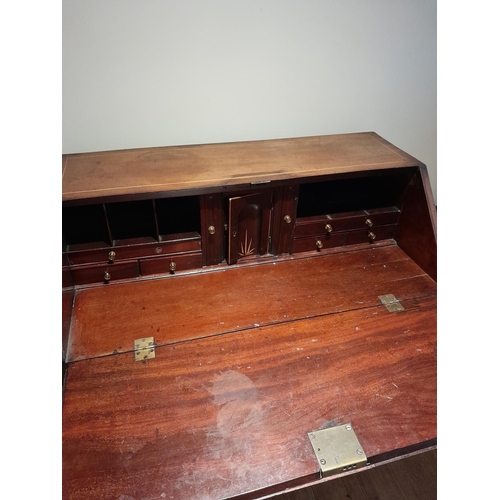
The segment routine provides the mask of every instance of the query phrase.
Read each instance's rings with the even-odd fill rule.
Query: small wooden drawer
[[[102,241],[98,241],[90,243],[76,244],[68,245],[64,254],[66,256],[69,265],[90,264],[90,263],[107,262],[109,257],[109,252],[113,250],[113,247]]]
[[[196,251],[201,249],[201,236],[194,232],[165,236],[160,243],[152,238],[140,238],[116,241],[113,247],[90,248],[73,251],[69,250],[68,255],[71,265],[97,263],[106,263],[113,264],[117,261],[135,259],[143,257],[151,257],[157,255],[166,255],[174,253]]]
[[[373,224],[373,226],[381,226],[393,224],[397,224],[399,218],[400,210],[396,207],[387,207],[389,208],[374,209],[365,211],[366,219],[369,219]]]
[[[307,217],[298,219],[295,228],[295,237],[301,237],[326,234],[343,231],[348,231],[381,225],[396,224],[399,216],[399,211],[396,206],[377,209],[343,213],[316,217]]]
[[[331,215],[326,215],[318,217],[307,217],[298,219],[295,228],[295,237],[299,238],[314,235],[325,235],[330,233],[366,227],[366,218],[364,210],[355,212]]]
[[[147,275],[171,273],[202,267],[202,253],[201,252],[196,252],[180,254],[158,257],[154,257],[140,260],[140,267],[141,275]]]
[[[293,244],[293,252],[304,252],[316,250],[321,251],[321,249],[331,248],[343,246],[345,241],[345,233],[333,233],[325,235],[300,238],[295,238]]]
[[[389,239],[393,238],[396,226],[397,225],[389,225],[383,226],[373,227],[369,229],[360,230],[356,231],[351,231],[347,232],[346,236],[345,245],[350,245],[362,243],[367,243]],[[374,235],[371,238],[370,235]]]
[[[139,275],[139,269],[138,262],[137,260],[110,264],[105,264],[76,266],[72,267],[71,271],[75,285],[80,285],[92,283],[105,283],[117,280],[138,277]]]

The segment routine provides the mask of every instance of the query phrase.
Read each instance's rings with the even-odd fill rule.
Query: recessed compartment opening
[[[168,198],[158,199],[154,200],[159,235],[160,241],[171,235],[184,233],[195,232],[200,234],[201,230],[200,217],[200,205],[198,196],[188,196],[190,197]]]
[[[151,200],[140,201],[109,203],[105,205],[110,229],[112,236],[114,245],[120,245],[125,243],[157,241],[158,237],[156,225],[154,207]]]
[[[345,177],[321,182],[305,183],[300,185],[297,210],[297,218],[320,216],[328,214],[334,214],[389,207],[394,206],[400,208],[403,195],[410,180],[416,171],[415,167],[414,168],[392,169],[382,173],[378,171],[361,176]]]
[[[86,246],[93,245],[101,247],[111,245],[111,239],[105,213],[104,206],[100,204],[91,205],[63,207],[62,212],[62,221],[63,241],[68,251],[76,248],[79,246]]]
[[[300,184],[296,223],[293,244],[293,252],[323,251],[330,248],[376,243],[386,240],[394,240],[398,223],[408,186],[418,169],[414,168],[403,168],[381,171],[371,171],[356,175],[343,175],[327,181]]]

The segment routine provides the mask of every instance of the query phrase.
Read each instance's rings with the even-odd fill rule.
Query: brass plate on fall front
[[[148,337],[146,338],[137,339],[134,341],[135,357],[135,361],[140,361],[148,359],[152,359],[155,358],[155,346],[153,337]]]
[[[358,468],[367,464],[367,458],[363,449],[350,423],[308,433],[309,438],[320,466],[321,473],[321,477],[325,477]]]

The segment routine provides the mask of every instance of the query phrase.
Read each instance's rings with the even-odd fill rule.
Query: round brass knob
[[[292,220],[290,216],[289,215],[285,215],[284,217],[284,221],[288,224],[290,224]]]
[[[108,255],[108,259],[111,263],[112,262],[114,261],[116,257],[116,253],[114,251],[110,251]]]
[[[173,272],[176,270],[176,264],[175,262],[171,262],[169,266],[170,271]]]
[[[372,227],[373,225],[373,221],[372,223],[371,219],[367,218],[365,222],[368,227]]]
[[[212,235],[214,234],[216,230],[215,231],[215,227],[211,225],[211,226],[208,227],[208,232]]]
[[[376,239],[376,235],[372,232],[370,231],[368,234],[368,236],[372,242],[373,241]]]
[[[323,247],[323,244],[321,240],[317,240],[316,243],[317,248],[320,249]]]
[[[109,281],[111,278],[110,273],[107,271],[105,271],[104,274],[104,281]]]
[[[332,231],[332,226],[330,224],[326,224],[325,226],[325,230],[329,233],[333,232]]]

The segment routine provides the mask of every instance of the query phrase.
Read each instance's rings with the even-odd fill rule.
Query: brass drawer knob
[[[290,224],[292,220],[292,219],[289,215],[285,215],[284,217],[284,221],[288,224]]]
[[[316,243],[317,248],[319,249],[323,248],[323,244],[321,240],[317,240]]]
[[[331,233],[332,231],[332,226],[330,224],[326,224],[325,227],[325,229],[327,233]]]
[[[116,257],[116,253],[114,251],[110,251],[108,255],[108,259],[111,263],[112,262],[114,261]]]
[[[104,274],[104,281],[109,281],[111,278],[110,273],[107,271],[105,271]]]
[[[176,269],[176,264],[175,262],[171,262],[169,266],[170,271],[173,273]]]
[[[376,235],[372,232],[370,231],[368,234],[369,239],[372,241],[374,241],[376,239]]]
[[[214,226],[212,225],[208,227],[208,230],[209,234],[213,235],[215,232],[216,231]]]
[[[368,227],[372,227],[373,225],[373,223],[371,219],[367,218],[365,222]]]

